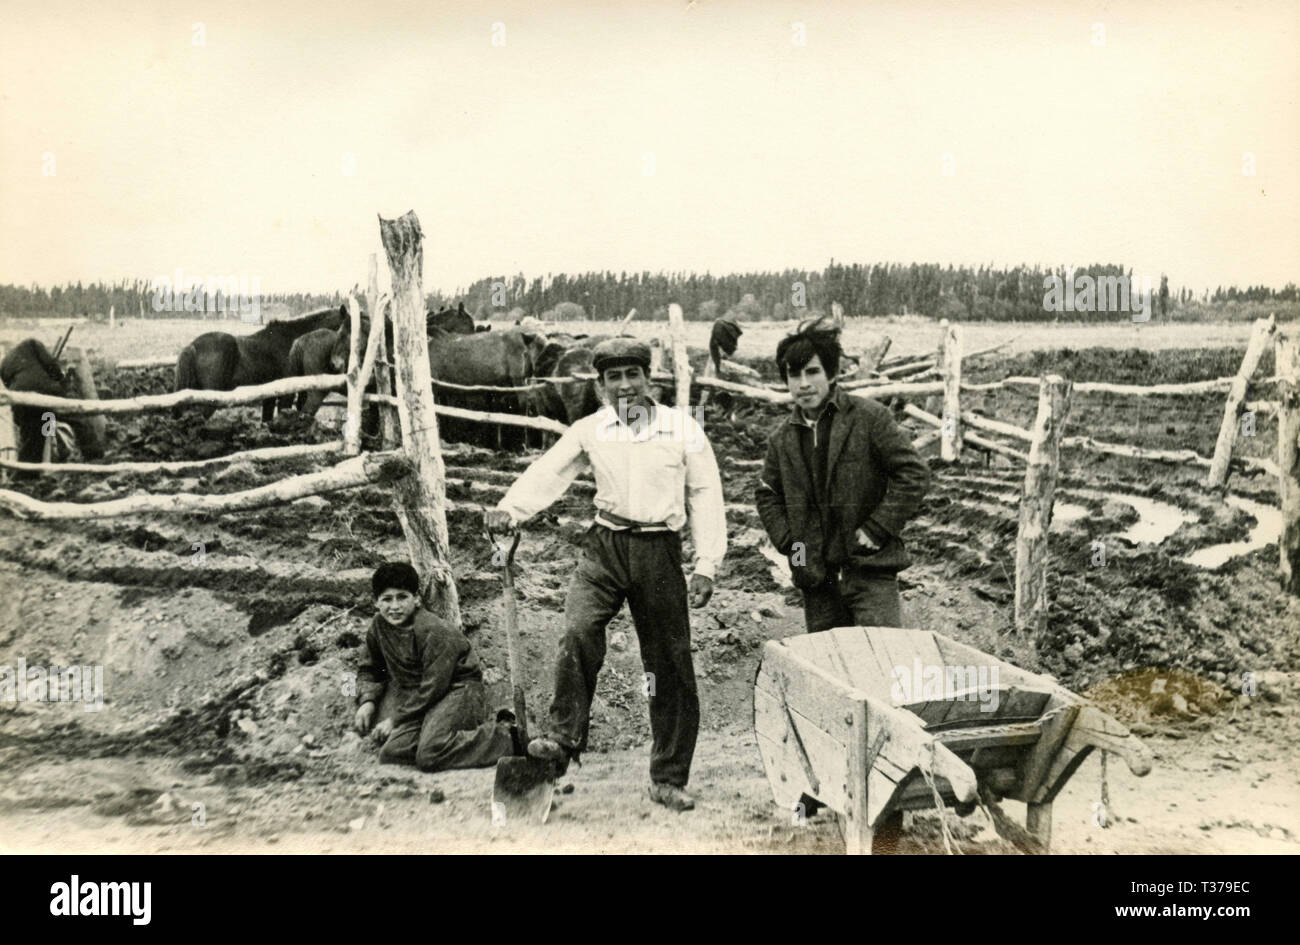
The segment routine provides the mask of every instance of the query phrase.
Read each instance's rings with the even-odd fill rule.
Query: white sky
[[[824,266],[828,260],[1007,264],[1120,262],[1183,286],[1300,282],[1300,4],[1289,2],[873,2],[609,2],[346,3],[0,2],[0,282],[48,283],[168,274],[258,276],[264,291],[343,289],[364,278],[366,254],[379,249],[376,218],[416,209],[425,232],[425,288],[450,290],[492,273],[662,269],[722,272]],[[806,24],[806,47],[792,43],[794,22]],[[1243,152],[1255,154],[1256,176],[1243,176]],[[492,46],[493,23],[505,24],[505,46]],[[193,45],[193,23],[203,22],[206,46]],[[1105,24],[1105,46],[1093,45],[1093,23]],[[344,152],[355,154],[355,175],[344,176]],[[956,160],[952,177],[941,174],[944,153]],[[55,175],[42,175],[46,152],[53,154]]]

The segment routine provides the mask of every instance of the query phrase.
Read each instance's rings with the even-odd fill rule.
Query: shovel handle
[[[504,604],[507,644],[508,665],[511,683],[513,706],[521,742],[526,745],[528,740],[526,706],[522,668],[520,664],[520,642],[518,638],[517,613],[512,570],[515,553],[522,535],[516,531],[506,556],[503,570]],[[495,538],[489,529],[488,538],[495,545]]]

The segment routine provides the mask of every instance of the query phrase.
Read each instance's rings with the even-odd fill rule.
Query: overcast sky
[[[612,2],[608,0],[448,3],[15,2],[0,0],[0,282],[55,282],[169,274],[258,276],[264,291],[343,289],[364,278],[366,254],[379,249],[376,218],[416,210],[425,232],[425,288],[450,290],[492,273],[662,269],[720,272],[821,267],[835,260],[1002,264],[1120,262],[1179,285],[1285,284],[1300,273],[1300,4],[1293,2],[986,2]]]

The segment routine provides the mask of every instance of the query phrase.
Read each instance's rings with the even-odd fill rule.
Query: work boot
[[[548,737],[535,737],[528,742],[527,753],[530,757],[552,763],[557,777],[565,774],[572,753],[567,747]]]
[[[677,812],[681,812],[694,809],[695,803],[693,798],[680,787],[664,782],[652,782],[648,792],[651,800]]]

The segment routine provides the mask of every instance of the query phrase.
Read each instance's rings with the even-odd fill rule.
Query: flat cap
[[[640,365],[648,374],[651,362],[650,349],[646,344],[633,338],[617,337],[600,342],[593,351],[593,365],[599,373],[608,368],[632,364]]]

